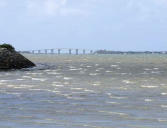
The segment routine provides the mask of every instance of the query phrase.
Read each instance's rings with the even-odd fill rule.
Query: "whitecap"
[[[87,68],[91,68],[93,66],[86,66]]]
[[[142,88],[158,88],[158,86],[151,86],[141,85]]]
[[[111,73],[113,71],[104,71],[107,73]]]
[[[64,80],[71,80],[73,78],[69,77],[64,77]]]
[[[159,122],[167,122],[167,119],[164,119],[161,118],[157,119]]]
[[[39,81],[43,82],[47,80],[48,79],[40,78],[33,78],[31,79],[35,81]]]
[[[32,75],[41,75],[43,73],[27,73],[25,74]]]
[[[17,79],[15,80],[21,81],[25,80],[23,79]]]
[[[115,99],[126,99],[128,97],[122,97],[114,96],[110,96],[110,98]]]
[[[57,75],[62,73],[52,72],[47,72],[47,74],[53,75]]]
[[[162,96],[163,94],[163,96],[167,95],[167,93],[161,93]]]
[[[18,85],[16,85],[5,85],[8,87],[14,87]]]
[[[33,78],[30,76],[21,76],[24,78]]]
[[[144,99],[145,102],[150,102],[154,100],[151,99]]]
[[[121,75],[125,75],[129,73],[121,73]]]
[[[52,86],[59,87],[64,87],[64,85],[56,84],[52,84]]]
[[[110,67],[118,67],[118,65],[110,65]]]
[[[92,90],[84,89],[85,92],[93,92],[91,93],[95,92]]]
[[[11,81],[9,80],[0,80],[0,82],[3,82],[1,83],[6,82]]]
[[[151,71],[152,69],[145,68],[144,70],[147,71]]]
[[[68,69],[71,71],[76,71],[80,69],[71,68],[73,69]]]
[[[105,113],[113,115],[124,116],[128,116],[128,114],[124,113],[116,112],[104,111],[99,111],[97,112]]]
[[[83,88],[71,88],[71,90],[83,90]]]
[[[105,103],[112,104],[119,104],[121,103],[115,102],[107,102]]]
[[[99,75],[96,73],[91,73],[88,75],[93,76]]]
[[[128,84],[132,84],[135,83],[129,80],[124,80],[121,82]]]

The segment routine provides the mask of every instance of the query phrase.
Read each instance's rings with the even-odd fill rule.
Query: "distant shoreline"
[[[98,54],[102,55],[109,54],[107,55],[114,54],[123,54],[121,55],[128,54],[167,54],[167,51],[112,51],[102,50],[98,50],[94,52],[91,54],[96,55],[100,55]],[[28,51],[19,51],[20,53],[25,54],[44,54],[46,53],[32,53]],[[60,53],[63,54],[69,54],[67,53]],[[72,54],[70,55],[76,55],[74,54],[76,53]],[[46,54],[51,54],[52,53],[48,53]],[[54,53],[52,54],[56,54],[58,53]],[[83,54],[81,53],[80,53],[81,55]]]
[[[94,54],[167,54],[167,51],[113,51],[101,50],[97,50],[99,51],[95,51]]]

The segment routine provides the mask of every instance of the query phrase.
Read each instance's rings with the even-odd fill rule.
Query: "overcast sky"
[[[167,0],[0,0],[0,41],[13,44],[17,49],[22,50],[36,49],[51,48],[77,48],[100,49],[123,50],[167,50]]]

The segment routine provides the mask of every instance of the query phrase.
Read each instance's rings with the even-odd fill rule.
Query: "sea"
[[[28,58],[34,62],[37,66],[33,68],[17,70],[4,71],[0,71],[0,128],[167,128],[167,55],[157,54],[152,54],[148,55],[144,54],[136,55],[138,54],[130,55],[73,55],[29,54],[23,54]]]

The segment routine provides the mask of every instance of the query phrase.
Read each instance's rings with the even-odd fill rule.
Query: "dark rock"
[[[7,69],[16,69],[29,68],[35,66],[35,64],[16,51],[14,50],[10,50],[6,48],[0,48],[0,68],[1,70],[4,69],[2,70]]]

